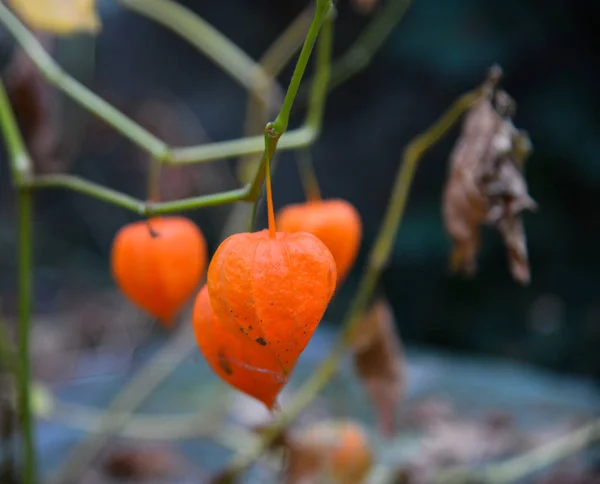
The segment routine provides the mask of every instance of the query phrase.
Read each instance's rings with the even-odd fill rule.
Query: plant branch
[[[371,61],[374,55],[381,47],[404,16],[413,0],[387,0],[380,8],[372,20],[350,47],[340,58],[335,61],[332,67],[332,74],[329,89],[334,89],[366,68]]]
[[[249,193],[249,186],[228,191],[194,197],[173,201],[156,203],[143,201],[117,191],[72,175],[64,174],[54,174],[37,176],[27,183],[28,186],[38,188],[66,188],[118,206],[146,217],[156,215],[161,215],[236,202],[246,200]]]
[[[269,96],[275,81],[263,71],[262,67],[224,35],[191,10],[170,0],[118,0],[120,4],[139,14],[147,17],[173,31],[209,58],[247,90],[253,92],[264,105],[269,104]]]
[[[416,169],[421,158],[426,151],[440,140],[479,96],[479,90],[462,95],[439,120],[424,133],[413,140],[405,150],[382,225],[370,255],[369,262],[361,281],[358,291],[345,317],[343,330],[337,342],[328,356],[297,392],[286,410],[278,416],[273,424],[256,446],[236,456],[222,475],[224,482],[228,482],[241,473],[256,460],[314,398],[324,387],[337,370],[341,361],[366,310],[380,276],[392,252],[392,248],[400,225]]]
[[[17,184],[31,177],[32,171],[32,164],[26,149],[15,117],[2,79],[0,77],[0,126],[4,135],[6,148],[10,159],[10,167],[13,181]]]
[[[279,135],[283,134],[287,129],[291,110],[309,59],[320,30],[332,7],[332,0],[317,0],[317,6],[313,19],[297,62],[280,111],[273,124],[272,128],[275,133]]]
[[[326,98],[326,91],[328,82],[333,40],[333,22],[331,18],[327,18],[325,22],[321,33],[317,52],[316,67],[317,73],[314,80],[311,95],[311,100],[308,111],[305,127],[295,132],[307,131],[307,137],[308,141],[305,145],[312,144],[320,133],[322,120]],[[265,159],[262,160],[250,190],[249,199],[255,201],[259,197],[262,184],[265,174]],[[280,134],[275,128],[272,122],[268,127],[271,131],[272,136],[279,138]],[[276,143],[276,147],[280,149],[285,146],[286,139],[284,134],[279,143]],[[320,11],[322,15],[328,16],[329,11],[321,12],[318,7],[315,16],[315,20]],[[314,20],[313,25],[317,22]],[[311,31],[309,28],[309,36]]]
[[[72,98],[89,111],[95,114],[133,142],[141,148],[150,153],[157,159],[165,159],[169,157],[169,150],[167,145],[83,85],[65,72],[49,55],[35,37],[25,26],[4,4],[0,1],[0,22],[16,40],[36,65],[46,80]]]
[[[266,51],[260,59],[260,64],[264,72],[268,74],[271,78],[275,78],[290,59],[302,46],[309,28],[313,15],[314,6],[311,2],[294,20]],[[251,92],[246,105],[246,114],[244,124],[244,138],[262,132],[271,114],[269,105],[261,104],[255,94]],[[256,170],[256,164],[262,160],[254,155],[249,155],[244,159],[242,159],[238,167],[238,178],[245,183],[253,180]],[[277,97],[283,98],[283,94],[277,93]]]
[[[23,477],[23,484],[36,484],[36,462],[34,432],[34,420],[32,415],[30,386],[31,375],[29,350],[31,315],[31,308],[33,296],[32,281],[32,194],[30,188],[23,186],[17,186],[18,249],[18,339],[17,358],[18,411],[23,437],[25,459]],[[32,172],[32,164],[21,135],[12,109],[2,81],[0,79],[0,124],[7,149],[12,173],[16,184],[28,178]]]
[[[328,91],[331,91],[343,84],[366,68],[374,56],[388,38],[410,7],[412,0],[389,0],[384,3],[358,37],[345,52],[332,63],[331,74]],[[301,93],[303,100],[306,94],[304,84],[301,88]],[[313,79],[308,79],[305,84],[310,85]]]
[[[312,158],[312,156],[308,148],[296,153],[298,171],[299,171],[300,178],[304,192],[307,201],[317,201],[321,200],[321,193]]]

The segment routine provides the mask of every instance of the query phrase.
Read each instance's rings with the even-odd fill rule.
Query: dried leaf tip
[[[356,372],[373,404],[378,418],[380,431],[387,436],[392,436],[395,432],[395,416],[398,405],[404,397],[406,382],[406,364],[402,342],[396,329],[392,310],[387,301],[383,299],[379,299],[365,316],[353,338],[354,362]]]
[[[507,249],[509,266],[513,278],[522,284],[529,284],[530,272],[525,234],[520,212],[537,209],[537,203],[530,197],[523,173],[524,165],[532,150],[532,144],[527,132],[516,128],[512,121],[516,111],[516,102],[509,94],[497,88],[503,73],[499,66],[492,66],[482,87],[480,100],[469,110],[464,120],[461,133],[450,156],[450,168],[444,193],[443,206],[444,223],[454,245],[450,263],[452,271],[474,276],[477,266],[476,259],[480,246],[480,227],[484,224],[494,226],[500,233]]]

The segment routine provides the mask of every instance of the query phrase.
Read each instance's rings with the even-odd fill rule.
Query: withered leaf
[[[393,313],[388,303],[383,299],[379,299],[365,316],[353,339],[354,361],[356,372],[364,385],[368,394],[372,401],[377,413],[381,432],[385,435],[393,435],[395,428],[395,411],[405,392],[406,378],[406,363],[402,344],[398,333],[395,327]]]
[[[523,284],[529,284],[530,274],[525,234],[520,215],[524,210],[535,210],[537,206],[529,194],[523,171],[524,164],[531,151],[531,142],[527,133],[517,129],[511,120],[516,110],[516,103],[507,93],[497,88],[501,73],[500,68],[495,66],[484,84],[482,97],[468,112],[463,123],[461,134],[450,156],[450,169],[444,193],[443,206],[444,223],[454,245],[449,265],[453,271],[473,276],[477,269],[477,256],[480,246],[480,227],[485,224],[496,227],[504,240],[508,255],[509,266],[514,279]]]
[[[7,90],[9,94],[29,152],[35,164],[36,172],[45,173],[60,171],[65,168],[58,153],[60,137],[53,111],[53,106],[56,98],[52,88],[44,80],[40,72],[30,58],[21,48],[16,48],[8,68],[6,76]],[[46,36],[38,36],[40,42],[46,46],[50,46],[52,40]]]
[[[359,484],[363,482],[371,467],[373,459],[368,443],[367,437],[361,426],[349,421],[322,421],[292,433],[286,438],[285,447],[288,454],[288,464],[286,470],[286,484],[312,484],[318,482],[326,482],[334,484]]]

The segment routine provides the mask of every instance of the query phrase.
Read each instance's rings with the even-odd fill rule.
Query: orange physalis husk
[[[373,455],[370,449],[367,434],[361,426],[351,421],[324,421],[313,424],[294,433],[286,439],[285,445],[289,452],[286,484],[295,484],[313,482],[328,482],[334,484],[359,484],[364,482],[373,464]]]
[[[208,289],[213,310],[222,323],[232,334],[241,335],[258,346],[269,349],[286,372],[290,371],[298,357],[305,348],[322,317],[335,290],[336,282],[336,266],[332,254],[320,240],[311,234],[303,232],[291,234],[271,233],[267,229],[254,233],[241,233],[230,236],[220,246],[214,255],[208,269]]]
[[[336,263],[338,282],[344,280],[355,260],[360,246],[362,235],[362,225],[360,215],[352,204],[342,199],[330,199],[328,200],[312,200],[305,203],[289,205],[280,210],[277,219],[277,226],[280,231],[288,233],[301,232],[308,232],[318,237],[330,250]]]
[[[123,293],[134,303],[159,320],[167,327],[171,326],[173,319],[192,295],[202,278],[207,262],[207,251],[205,239],[199,228],[190,219],[174,216],[168,217],[154,218],[129,224],[120,229],[113,242],[111,257],[111,263],[113,276]]]
[[[217,318],[212,309],[206,284],[199,293],[196,299],[193,312],[193,326],[197,343],[206,360],[215,373],[222,379],[238,390],[262,402],[271,410],[275,407],[276,397],[287,382],[288,378],[287,374],[269,350],[253,342],[241,338],[228,332]]]

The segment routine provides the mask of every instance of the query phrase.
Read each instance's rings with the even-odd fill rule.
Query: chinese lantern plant
[[[208,293],[208,287],[205,285],[197,296],[193,312],[193,327],[197,343],[200,349],[212,370],[222,379],[238,390],[257,399],[263,403],[270,409],[274,409],[277,396],[288,380],[288,376],[272,353],[262,346],[254,344],[228,332],[215,315],[212,309]]]
[[[336,267],[334,258],[328,248],[314,235],[304,232],[286,234],[276,231],[273,211],[269,165],[268,161],[266,178],[269,228],[255,233],[238,233],[227,238],[216,251],[208,269],[207,290],[211,308],[215,317],[211,325],[215,334],[212,343],[199,344],[201,350],[213,368],[218,365],[216,373],[234,386],[266,403],[269,407],[292,371],[299,356],[305,348],[318,325],[335,290],[336,282]],[[249,391],[241,385],[235,374],[236,368],[244,368],[250,372],[264,373],[281,372],[276,379],[261,380],[265,385],[257,396],[258,386]],[[219,355],[215,348],[229,345],[232,353],[239,357],[231,374],[224,376],[225,368],[217,362]],[[204,321],[206,310],[198,309],[194,323],[196,328],[208,326]],[[196,303],[196,308],[208,306],[201,301],[205,296],[200,291]]]
[[[279,211],[277,218],[277,225],[282,232],[290,233],[301,232],[309,232],[316,236],[329,248],[336,262],[338,282],[343,281],[354,264],[360,245],[362,237],[362,224],[360,216],[355,208],[350,202],[340,199],[322,199],[312,167],[307,160],[299,164],[307,198],[307,202],[288,205]]]
[[[199,228],[188,218],[177,216],[151,218],[147,221],[138,221],[122,227],[117,233],[113,242],[111,254],[111,268],[114,279],[121,290],[130,301],[156,318],[167,327],[171,326],[176,315],[193,294],[202,278],[207,265],[207,251],[205,239]]]

